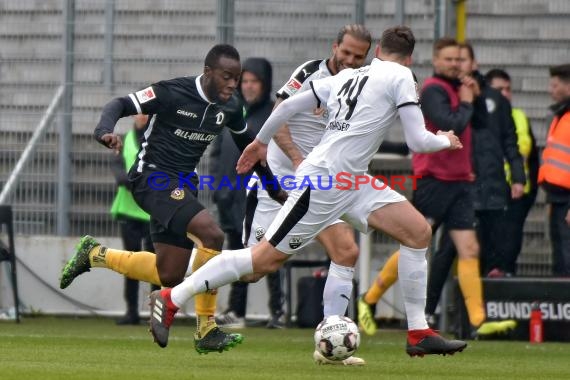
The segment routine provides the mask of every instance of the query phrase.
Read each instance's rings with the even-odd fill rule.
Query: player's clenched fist
[[[101,138],[101,140],[108,148],[113,149],[116,154],[120,154],[123,145],[122,140],[120,136],[115,134],[104,134]]]

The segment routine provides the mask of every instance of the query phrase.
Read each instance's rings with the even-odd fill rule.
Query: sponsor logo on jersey
[[[185,195],[184,189],[182,189],[178,188],[171,191],[170,197],[175,200],[180,200],[184,199]]]
[[[488,109],[488,113],[493,113],[496,109],[497,107],[495,101],[491,98],[486,98],[485,100],[487,111]]]
[[[221,125],[223,123],[225,116],[224,112],[220,112],[216,114],[216,125]]]
[[[258,242],[259,241],[263,238],[265,233],[265,229],[262,227],[257,227],[255,231],[255,238]]]
[[[287,92],[292,95],[293,94],[294,94],[302,87],[302,83],[297,80],[298,79],[293,78],[289,80],[285,86]]]
[[[156,98],[156,96],[152,87],[152,86],[139,91],[135,93],[136,97],[140,104],[146,103],[147,102]]]
[[[184,139],[194,141],[200,141],[209,142],[213,141],[216,137],[218,135],[214,134],[202,133],[194,132],[190,132],[179,129],[178,129],[174,131],[175,135]]]
[[[180,110],[177,110],[177,114],[184,116],[189,117],[194,119],[198,117],[195,113],[188,111],[182,110],[178,109]]]
[[[329,130],[347,131],[350,127],[350,123],[334,120],[327,125],[326,129]]]
[[[295,249],[301,246],[302,244],[302,238],[300,237],[292,237],[289,241],[289,245],[291,249]]]

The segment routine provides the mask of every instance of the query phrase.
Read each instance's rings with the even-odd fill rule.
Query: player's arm
[[[304,159],[303,155],[300,150],[297,146],[293,141],[288,125],[284,124],[276,133],[273,138],[276,143],[279,147],[284,153],[291,161],[294,168],[297,168]],[[285,99],[282,98],[277,98],[274,109]]]
[[[398,142],[385,140],[386,141],[383,141],[378,150],[379,153],[383,153],[396,154],[404,156],[408,155],[410,150],[407,144],[402,142]]]
[[[107,147],[113,149],[119,154],[122,145],[120,137],[113,132],[118,120],[123,117],[139,114],[151,115],[160,112],[163,108],[163,103],[169,100],[170,96],[168,88],[168,81],[163,81],[154,84],[142,90],[129,94],[128,96],[115,98],[106,104],[103,108],[100,120],[94,131],[94,135],[96,140]]]
[[[279,184],[278,180],[274,175],[268,165],[263,165],[260,161],[253,165],[253,169],[258,176],[265,179],[264,183],[265,189],[271,198],[282,204],[287,200],[287,192],[283,190]],[[254,141],[255,137],[254,133],[251,130],[247,129],[242,133],[236,133],[232,131],[232,137],[236,145],[242,153],[246,148],[246,147]]]
[[[94,136],[97,141],[108,148],[115,150],[116,153],[119,153],[122,147],[122,142],[120,136],[114,134],[114,129],[118,120],[123,117],[137,114],[137,109],[133,104],[129,97],[120,97],[112,100],[104,106],[102,112],[99,122],[94,131]]]
[[[282,125],[286,123],[292,116],[300,112],[309,111],[317,107],[320,103],[312,91],[306,91],[295,96],[289,98],[284,101],[277,107],[266,121],[257,135],[256,139],[263,144],[267,145],[271,139]]]
[[[296,96],[290,98],[281,103],[270,116],[266,121],[253,142],[249,144],[238,161],[236,168],[238,173],[241,174],[248,172],[258,161],[265,162],[267,151],[267,145],[276,132],[289,118],[297,113],[315,108],[318,104],[317,97],[311,92],[307,91]]]
[[[310,60],[297,67],[290,77],[288,81],[277,91],[276,96],[277,99],[275,103],[274,110],[280,103],[303,90],[303,86],[312,76],[312,74],[319,70],[321,60]],[[288,125],[284,124],[276,133],[273,138],[276,143],[284,153],[291,161],[295,169],[302,162],[304,158],[301,152],[293,141],[291,135]]]
[[[458,138],[453,131],[448,131],[444,132],[440,131],[436,135],[428,131],[425,127],[424,119],[421,110],[417,104],[409,104],[398,108],[399,114],[404,131],[405,140],[412,151],[419,152],[433,152],[446,149],[460,149],[462,146]]]
[[[416,86],[412,72],[404,68],[400,75],[394,75],[393,89],[394,99],[404,131],[405,140],[410,149],[416,152],[433,152],[448,149],[461,149],[462,145],[459,139],[455,134],[453,129],[444,131],[438,131],[436,135],[427,130],[422,112],[423,107],[420,109]]]

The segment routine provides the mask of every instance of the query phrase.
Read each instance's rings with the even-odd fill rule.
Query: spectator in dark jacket
[[[243,63],[242,74],[239,90],[245,104],[244,115],[249,129],[257,133],[271,113],[275,103],[271,98],[272,70],[271,64],[264,58],[249,58]],[[214,200],[218,207],[219,221],[226,235],[229,249],[240,249],[244,247],[242,237],[243,221],[245,216],[246,194],[244,186],[237,187],[222,186],[214,192]],[[237,161],[241,154],[230,137],[229,131],[225,131],[218,138],[214,144],[211,156],[212,162],[211,171],[218,182],[224,175],[235,184],[237,174],[235,169]],[[228,309],[216,318],[218,325],[230,328],[240,328],[245,327],[245,318],[247,302],[248,283],[242,282],[236,282],[231,285]],[[281,323],[283,299],[281,283],[281,273],[277,271],[266,276],[270,294],[269,304],[271,316],[267,327],[282,327]]]
[[[476,176],[474,198],[474,207],[477,219],[477,229],[479,241],[481,247],[480,260],[482,274],[491,277],[495,277],[505,275],[501,269],[503,255],[501,251],[502,246],[499,242],[505,238],[502,227],[504,222],[503,214],[510,199],[518,199],[522,197],[526,180],[522,157],[518,151],[517,138],[510,103],[501,93],[487,84],[484,78],[478,70],[472,46],[467,43],[461,44],[460,55],[462,75],[472,77],[477,80],[481,91],[480,95],[475,99],[473,117],[471,121],[473,129],[473,160]],[[512,182],[509,188],[505,175],[504,166],[505,160],[510,164]]]
[[[523,158],[526,180],[523,197],[517,199],[509,198],[504,217],[503,230],[503,237],[500,241],[503,256],[499,268],[499,274],[503,273],[508,276],[516,275],[516,262],[522,248],[523,240],[523,228],[528,214],[536,199],[538,187],[537,182],[539,162],[538,150],[530,122],[528,118],[522,109],[512,107],[512,114],[516,133],[519,152]],[[512,103],[511,78],[506,71],[499,69],[492,69],[485,76],[487,83],[498,91]],[[511,169],[509,164],[505,162],[505,171],[508,183],[512,183]]]

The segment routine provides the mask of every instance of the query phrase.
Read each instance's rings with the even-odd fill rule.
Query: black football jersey
[[[139,113],[150,115],[148,125],[144,134],[144,138],[136,164],[138,173],[146,166],[154,170],[161,171],[174,175],[181,173],[187,174],[193,172],[208,145],[219,135],[224,127],[230,128],[232,132],[240,134],[246,132],[247,127],[243,117],[243,104],[235,94],[226,104],[211,103],[207,98],[200,84],[200,76],[178,78],[157,82],[142,90],[129,94],[131,100]]]

